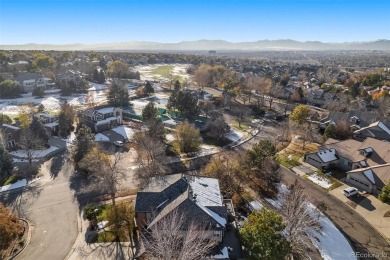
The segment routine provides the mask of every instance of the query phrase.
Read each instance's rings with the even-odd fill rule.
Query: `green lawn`
[[[300,155],[299,154],[279,154],[278,153],[277,158],[280,164],[287,168],[293,168],[293,167],[301,165],[299,162]],[[289,155],[291,155],[292,158],[290,159],[289,160]]]
[[[162,65],[164,66],[160,66],[155,68],[150,72],[153,74],[161,75],[162,77],[169,78],[170,74],[174,67],[175,66],[169,65]]]
[[[232,124],[233,127],[240,130],[248,130],[249,128],[250,127],[246,125],[245,126],[242,122],[241,127],[240,129],[239,124]]]

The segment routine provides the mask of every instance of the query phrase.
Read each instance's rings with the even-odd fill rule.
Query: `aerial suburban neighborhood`
[[[21,24],[11,25],[9,19],[1,18],[0,29],[6,37],[0,36],[0,259],[73,259],[159,259],[182,260],[213,259],[390,259],[390,40],[383,39],[370,41],[353,35],[344,39],[324,38],[320,41],[300,40],[250,40],[242,30],[242,38],[229,38],[236,27],[224,35],[224,26],[217,30],[193,24],[194,34],[201,39],[201,30],[233,40],[202,40],[184,41],[150,38],[136,31],[133,36],[152,40],[127,42],[105,27],[84,35],[77,26],[72,33],[64,29],[68,22],[53,20],[72,41],[67,41],[59,31],[47,36],[27,25],[23,39],[14,33]],[[113,25],[123,19],[121,7],[146,8],[145,3],[118,1],[117,16],[112,16],[113,3],[80,4],[81,11],[107,8],[107,22]],[[216,8],[212,3],[192,3],[194,10],[213,10],[218,18],[220,12],[235,13],[227,3]],[[61,6],[42,0],[42,6],[62,17],[60,10],[75,10],[76,4],[63,1]],[[251,12],[265,8],[275,9],[260,1],[251,7],[237,1],[236,6]],[[0,4],[7,13],[25,12],[30,6],[16,8],[10,0]],[[287,2],[277,8],[286,12],[309,4],[297,1],[297,6],[288,6]],[[336,2],[316,1],[319,7],[338,9]],[[369,6],[376,10],[390,6],[383,2],[375,0]],[[151,34],[161,35],[146,21],[141,27]],[[279,38],[290,37],[291,25],[283,25],[290,29],[280,30]],[[75,18],[81,27],[91,15]],[[89,41],[90,33],[107,36]],[[358,2],[351,10],[356,14],[361,12]],[[158,19],[154,10],[148,19]],[[194,38],[183,32],[185,40]],[[174,27],[177,34],[184,27]],[[322,30],[329,28],[324,22]],[[31,29],[35,35],[26,34]],[[243,21],[251,18],[240,16]]]

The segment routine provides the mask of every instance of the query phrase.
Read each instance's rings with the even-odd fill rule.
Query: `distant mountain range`
[[[285,40],[261,40],[253,42],[239,42],[235,43],[222,40],[210,40],[184,41],[177,43],[144,42],[142,41],[120,42],[93,44],[69,44],[65,45],[47,44],[4,45],[0,45],[0,49],[5,50],[68,50],[74,51],[76,50],[115,51],[200,51],[216,50],[217,51],[247,51],[298,50],[356,50],[375,50],[390,51],[390,40],[383,39],[374,41],[364,42],[325,43],[317,41],[311,41],[301,42],[287,39]]]

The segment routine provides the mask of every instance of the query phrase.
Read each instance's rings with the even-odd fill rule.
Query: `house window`
[[[352,162],[348,161],[347,164],[349,167],[352,167]]]
[[[219,231],[214,231],[213,234],[214,237],[219,238],[221,237],[221,232]]]
[[[12,134],[10,133],[9,132],[7,136],[8,140],[11,140],[12,138]]]

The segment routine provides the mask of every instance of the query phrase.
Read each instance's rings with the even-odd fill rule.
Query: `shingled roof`
[[[227,208],[223,203],[223,199],[220,192],[219,183],[217,179],[200,176],[196,176],[184,174],[175,174],[161,177],[151,178],[146,186],[142,190],[137,193],[135,208],[135,212],[146,212],[154,214],[154,218],[148,226],[152,226],[159,221],[169,215],[172,211],[177,210],[180,214],[184,214],[187,219],[195,221],[200,224],[208,223],[215,228],[219,229],[224,228],[227,221]]]

